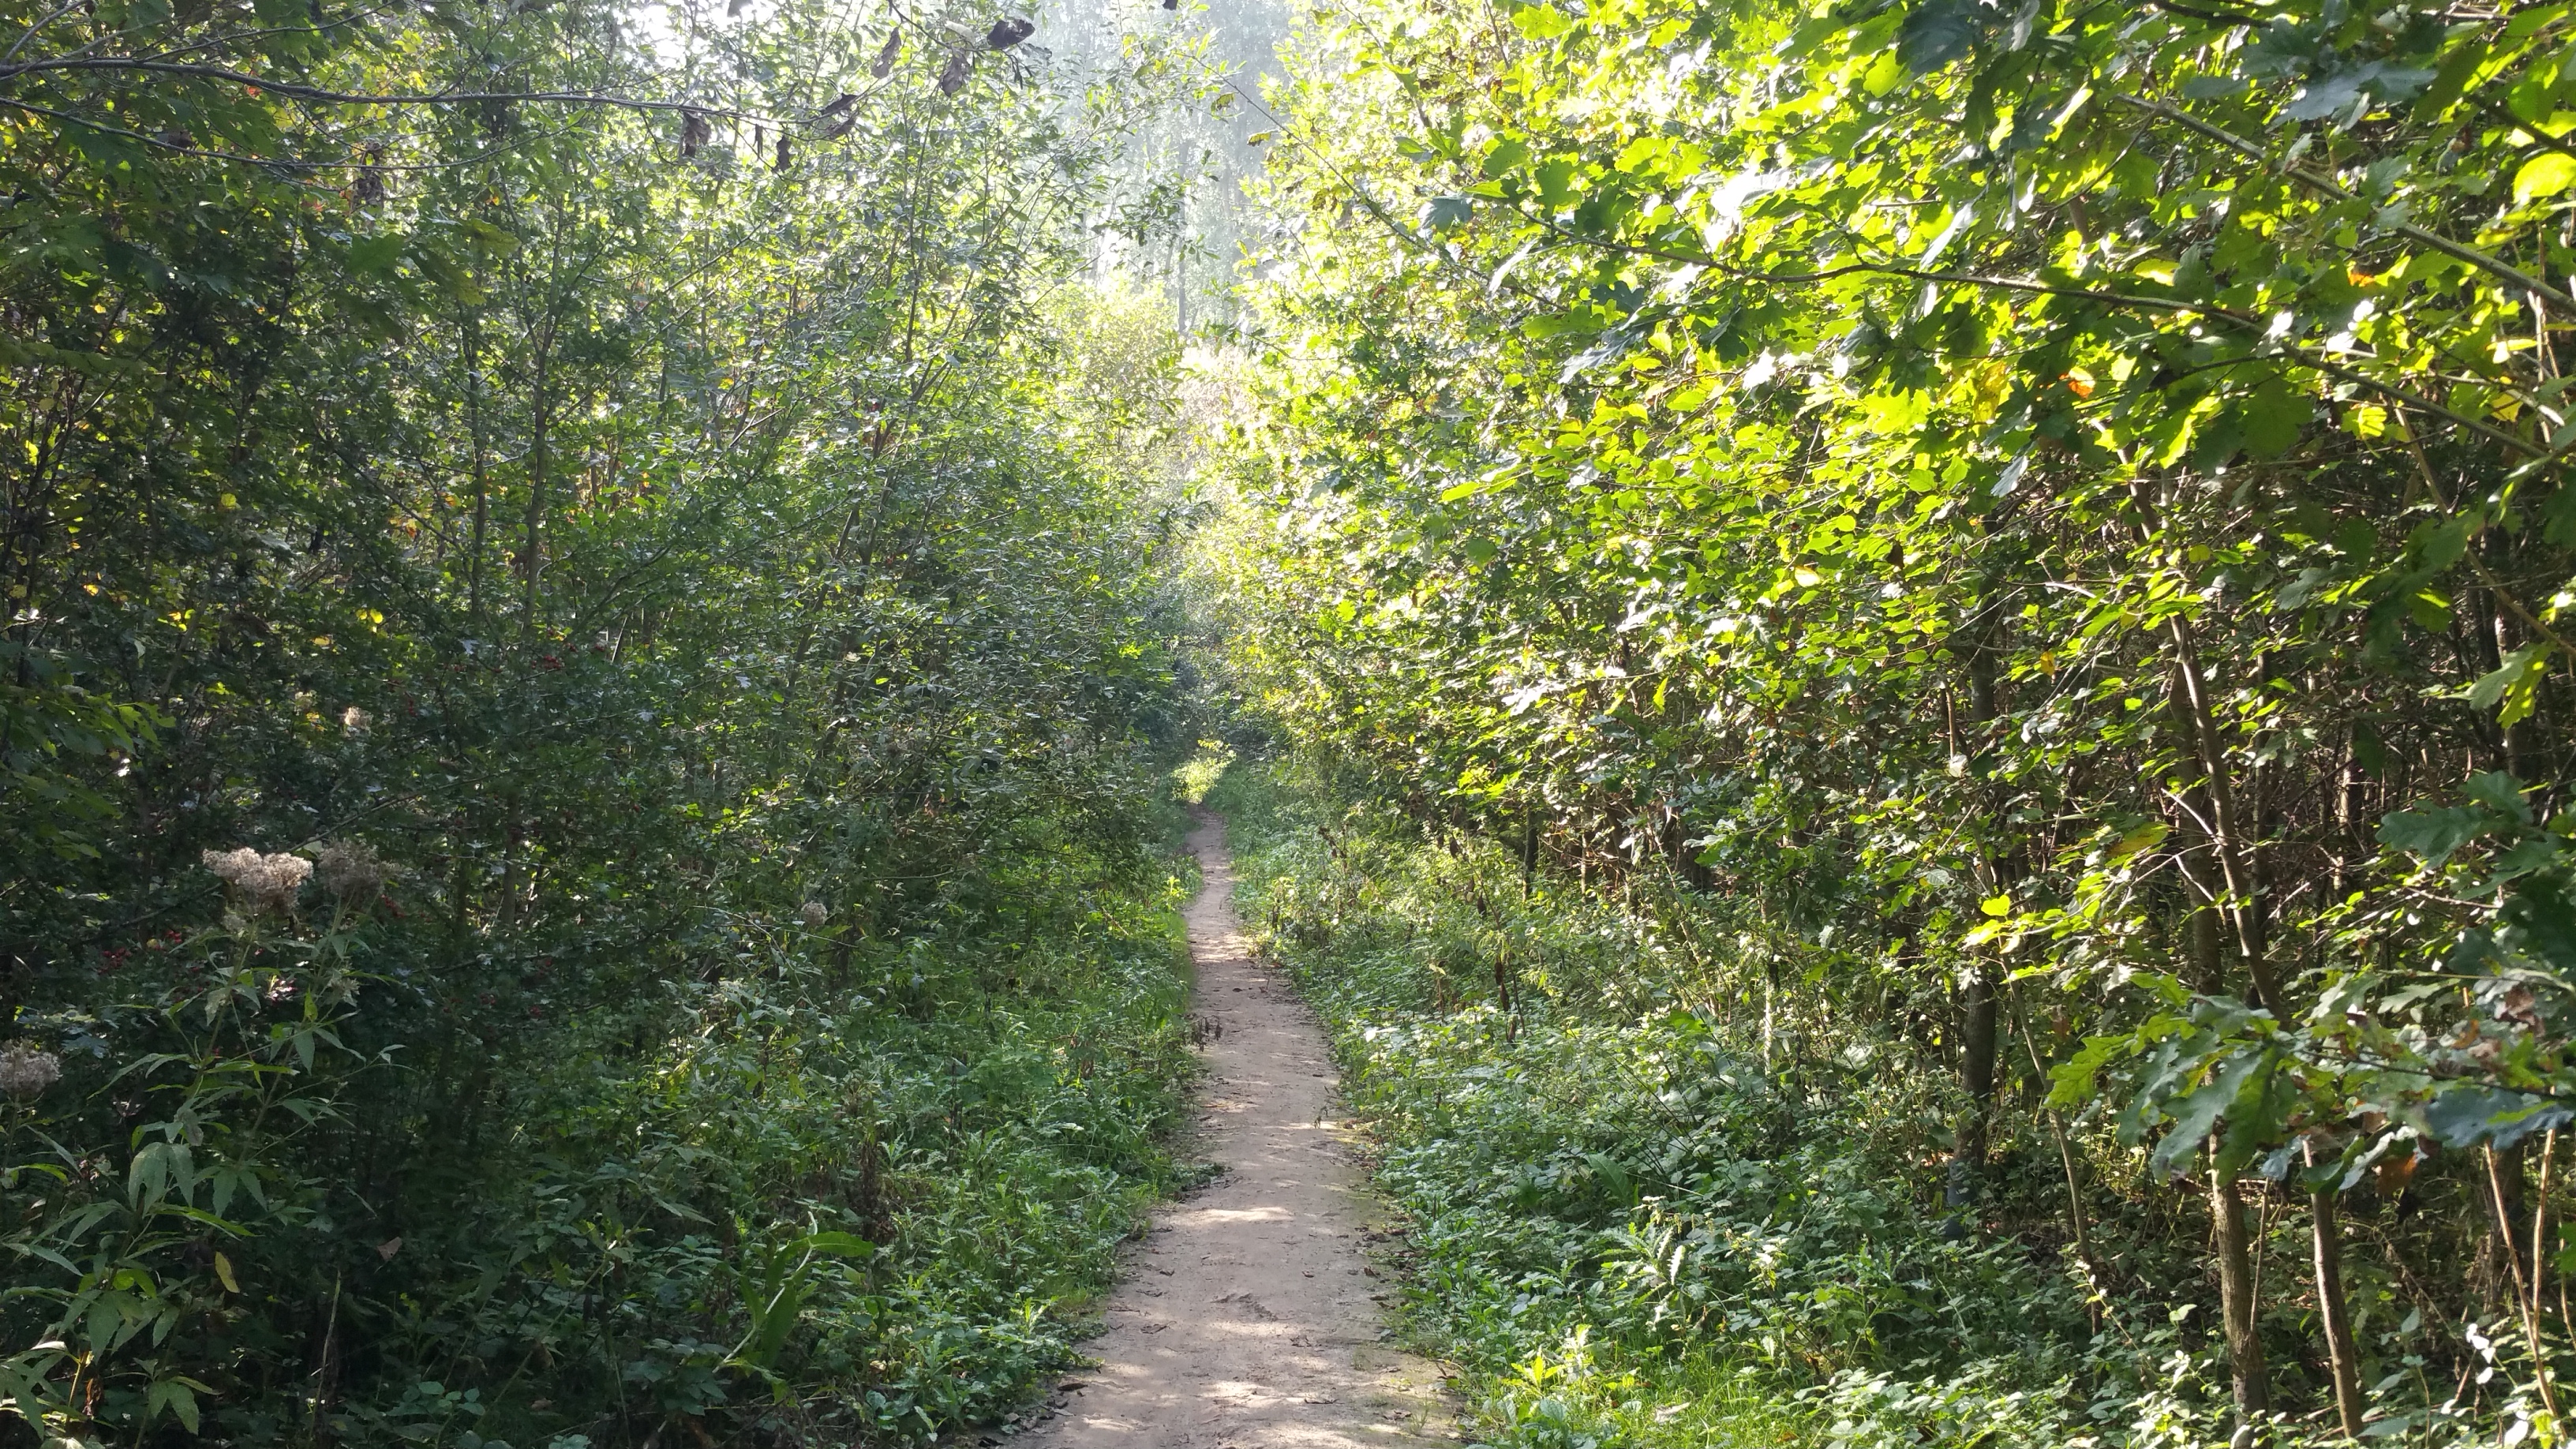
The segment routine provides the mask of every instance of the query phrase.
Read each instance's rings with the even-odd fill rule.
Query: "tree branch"
[[[1540,224],[1573,242],[1709,268],[1746,281],[1801,285],[1857,274],[1883,274],[1930,282],[1975,286],[2212,318],[2258,333],[2269,331],[2262,318],[2206,303],[2058,285],[2016,278],[1925,270],[1896,264],[1863,261],[1805,272],[1767,272],[1737,267],[1714,258],[1573,235],[1544,220]],[[2412,390],[2285,345],[2258,355],[2324,372],[2449,421],[2537,461],[2547,461],[2559,456],[2546,448],[2448,408]]]
[[[484,103],[587,105],[647,112],[679,112],[782,125],[790,123],[762,114],[685,102],[651,100],[583,92],[462,92],[374,94],[345,92],[271,79],[219,66],[108,57],[35,61],[0,66],[0,83],[25,75],[73,72],[110,72],[137,73],[228,82],[291,99],[316,104],[378,106],[453,106]]]
[[[2407,222],[2388,224],[2387,229],[2485,271],[2570,310],[2576,310],[2576,297],[2488,254]],[[2276,164],[2258,144],[2203,121],[2167,103],[2110,91],[2107,97],[2172,122],[2265,165]],[[2291,163],[2277,163],[2279,172],[2311,188],[2344,201],[2362,202],[2366,199],[2329,177]]]

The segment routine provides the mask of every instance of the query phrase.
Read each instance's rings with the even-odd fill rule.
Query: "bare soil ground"
[[[1336,1078],[1322,1033],[1281,972],[1251,958],[1231,905],[1232,871],[1221,818],[1204,816],[1191,837],[1205,884],[1187,914],[1209,1070],[1203,1092],[1200,1151],[1223,1169],[1211,1186],[1161,1212],[1107,1308],[1107,1331],[1091,1345],[1101,1367],[1066,1380],[1054,1402],[1061,1412],[1029,1437],[1041,1449],[1429,1449],[1456,1436],[1438,1365],[1388,1346],[1379,1306],[1392,1281],[1364,1252],[1382,1210],[1368,1197],[1337,1112]]]

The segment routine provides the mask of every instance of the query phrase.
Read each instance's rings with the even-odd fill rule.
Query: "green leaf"
[[[2075,1055],[2051,1070],[2052,1087],[2047,1101],[2051,1107],[2063,1111],[2081,1106],[2094,1095],[2102,1068],[2115,1057],[2129,1054],[2134,1049],[2134,1039],[2127,1035],[2100,1035],[2088,1038]]]
[[[2512,190],[2515,203],[2522,204],[2559,195],[2576,183],[2576,158],[2556,151],[2543,153],[2524,163],[2514,174]]]
[[[816,1233],[791,1241],[787,1246],[790,1251],[807,1251],[863,1259],[872,1257],[877,1251],[877,1245],[866,1239],[846,1232],[826,1231]]]
[[[2274,378],[2257,387],[2249,399],[2240,404],[2236,416],[2245,448],[2259,458],[2279,457],[2297,442],[2302,430],[2314,415],[2309,398],[2293,390],[2283,379]]]
[[[1473,203],[1469,197],[1451,195],[1433,198],[1425,204],[1419,222],[1421,228],[1428,231],[1445,232],[1465,226],[1472,217]]]
[[[390,270],[400,255],[407,238],[398,232],[357,239],[350,244],[348,251],[348,265],[352,271],[364,274],[379,274]]]
[[[489,295],[468,269],[437,247],[423,243],[415,245],[411,250],[415,261],[436,286],[454,300],[468,306],[479,306],[489,300]]]
[[[2532,1133],[2562,1125],[2576,1115],[2566,1107],[2527,1093],[2465,1083],[2446,1085],[2423,1107],[2423,1118],[2432,1135],[2445,1146],[2466,1147],[2488,1142],[2499,1149],[2509,1148]]]
[[[1936,70],[1966,55],[1972,49],[1977,33],[1972,0],[1926,0],[1906,16],[1900,29],[1896,54],[1904,66],[1919,75]]]
[[[2120,838],[2107,853],[2106,858],[2112,862],[2124,861],[2144,851],[2152,848],[2166,838],[2169,833],[2169,827],[2158,821],[2149,821],[2134,828]]]
[[[2563,975],[2576,974],[2576,904],[2554,880],[2528,876],[2518,883],[2500,914],[2505,929],[2501,937],[2505,945]],[[2562,844],[2552,851],[2553,865],[2564,863],[2567,849]],[[2539,837],[2555,844],[2555,837]]]
[[[518,236],[493,224],[477,218],[469,218],[457,224],[457,228],[475,249],[487,256],[496,257],[512,255],[520,249],[521,241]]]
[[[2550,646],[2545,642],[2536,642],[2517,649],[2505,657],[2500,667],[2472,683],[2467,696],[2475,708],[2498,710],[2497,725],[2508,728],[2531,715],[2537,707],[2537,690],[2546,673]]]
[[[2149,1171],[2158,1178],[2169,1178],[2181,1172],[2184,1159],[2202,1149],[2222,1116],[2237,1104],[2239,1098],[2272,1056],[2267,1049],[2245,1051],[2223,1063],[2209,1083],[2191,1091],[2165,1107],[2174,1120],[2150,1155]]]
[[[2377,833],[2378,842],[2419,856],[2428,867],[2439,868],[2460,848],[2492,828],[2495,818],[2483,810],[2453,806],[2400,811],[2386,817]]]
[[[1488,179],[1497,179],[1523,164],[1531,154],[1527,145],[1515,139],[1505,138],[1499,140],[1488,150],[1481,163],[1481,174]]]
[[[1527,5],[1513,12],[1510,18],[1513,25],[1524,36],[1535,41],[1551,40],[1575,28],[1575,21],[1547,5]]]
[[[179,1378],[155,1380],[148,1391],[145,1419],[146,1426],[166,1410],[193,1436],[200,1428],[199,1408],[190,1387],[191,1381]]]
[[[2482,38],[2473,37],[2457,45],[2441,64],[2431,85],[2416,103],[2416,115],[2423,120],[2432,120],[2459,100],[2472,76],[2489,53],[2488,43]]]
[[[1570,202],[1575,194],[1572,187],[1575,168],[1572,162],[1562,159],[1553,159],[1542,164],[1536,171],[1535,176],[1542,201],[1551,206],[1561,206]]]

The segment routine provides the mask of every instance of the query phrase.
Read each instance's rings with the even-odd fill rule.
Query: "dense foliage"
[[[1491,1440],[1536,1449],[1612,1444],[2057,1445],[2100,1434],[2153,1445],[2224,1439],[2226,1365],[2208,1335],[2173,1309],[2171,1284],[2191,1278],[2195,1244],[2171,1240],[2171,1204],[2092,1191],[2093,1241],[2119,1240],[2125,1274],[2092,1280],[2059,1257],[2065,1234],[1965,1234],[1924,1182],[1921,1133],[1943,1115],[1945,1092],[1867,1030],[1808,1029],[1766,1065],[1760,1016],[1726,1010],[1730,956],[1646,913],[1609,907],[1562,882],[1523,882],[1516,859],[1490,842],[1434,842],[1382,807],[1346,810],[1310,776],[1289,790],[1234,776],[1218,792],[1231,814],[1255,924],[1327,1018],[1354,1107],[1373,1129],[1376,1178],[1406,1214],[1410,1329],[1466,1370]]]
[[[0,642],[0,1248],[0,1442],[680,1444],[776,1434],[901,1441],[994,1417],[1069,1353],[1069,1320],[1170,1165],[1156,1143],[1186,1075],[1160,767],[1185,739],[1155,561],[1169,545],[1158,476],[1176,356],[1168,316],[1085,279],[1103,221],[1143,234],[1170,206],[1114,170],[1135,121],[1186,99],[1183,35],[1150,7],[1111,71],[1056,64],[1004,8],[786,5],[650,12],[612,5],[43,4],[12,8],[0,68],[1,566],[11,618]]]
[[[1215,579],[1241,691],[1294,742],[1373,765],[1372,795],[1646,911],[1705,965],[1663,983],[1702,1018],[1756,1012],[1755,1060],[1836,1107],[1800,1189],[1915,1206],[1973,1242],[2063,1257],[2106,1300],[2198,1306],[2183,1337],[2219,1336],[2235,1413],[2377,1434],[2558,1436],[2570,1352],[2560,1137],[2576,1076],[2559,1043],[2576,1000],[2576,815],[2565,814],[2576,505],[2557,340],[2576,310],[2570,8],[1902,0],[1821,5],[1363,0],[1320,14],[1289,86],[1267,185],[1277,238],[1253,285],[1234,522]],[[2044,1394],[2132,1322],[2052,1310],[2013,1391]],[[1505,1004],[1504,947],[1445,965],[1449,1010]],[[1661,1040],[1598,1045],[1606,1061],[1680,1050]],[[2153,1439],[2119,1408],[2095,1431]],[[1871,1065],[1842,1085],[1820,1052]]]

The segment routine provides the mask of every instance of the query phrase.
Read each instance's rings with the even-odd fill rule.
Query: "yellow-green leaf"
[[[1863,75],[1862,86],[1872,96],[1884,96],[1904,81],[1908,72],[1894,48],[1883,51],[1875,64]]]
[[[2514,176],[2513,193],[2517,205],[2560,194],[2576,183],[2576,158],[2557,152],[2547,152],[2532,159],[2519,168]]]

